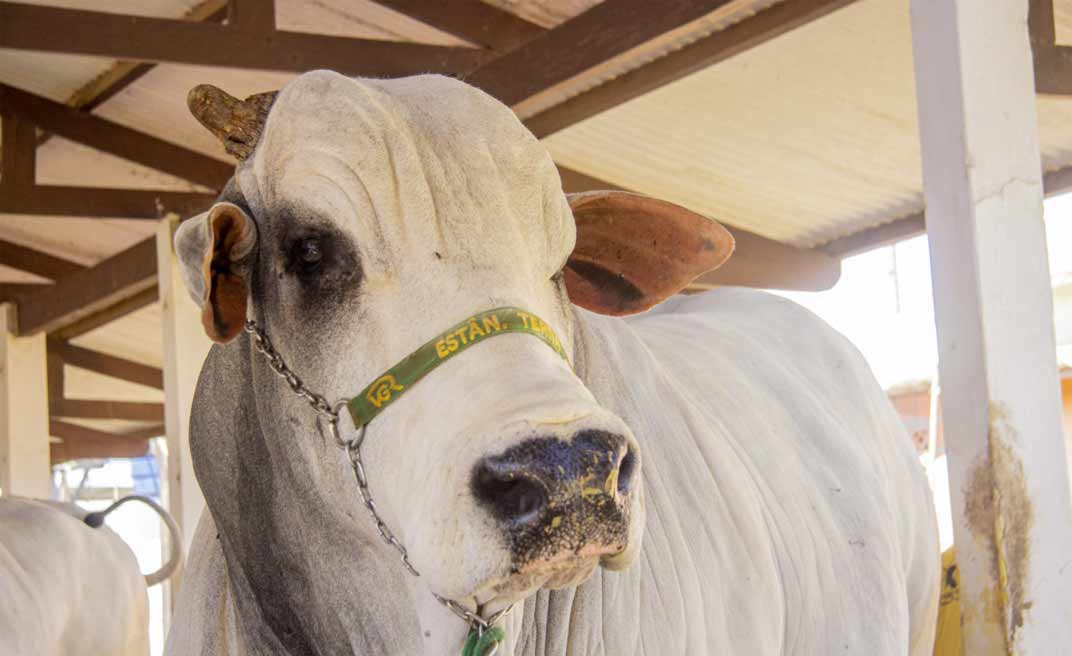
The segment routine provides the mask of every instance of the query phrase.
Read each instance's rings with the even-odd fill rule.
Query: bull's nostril
[[[546,504],[547,499],[544,487],[521,472],[497,470],[496,465],[485,462],[478,466],[473,479],[473,492],[477,499],[489,505],[495,514],[501,519],[515,523],[527,523],[537,518]]]
[[[633,449],[629,448],[619,465],[617,488],[620,494],[625,494],[629,492],[635,472],[637,460]]]

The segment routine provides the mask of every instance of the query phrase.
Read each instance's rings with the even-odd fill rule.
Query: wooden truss
[[[233,170],[231,164],[92,114],[93,110],[162,62],[287,71],[329,68],[352,75],[395,76],[431,71],[459,76],[513,107],[729,4],[730,0],[686,0],[655,9],[648,0],[607,0],[553,28],[545,28],[479,0],[452,0],[448,3],[413,0],[377,0],[379,4],[467,41],[471,46],[449,47],[314,35],[278,30],[272,0],[209,0],[184,20],[161,19],[0,1],[0,48],[113,57],[123,61],[62,104],[7,85],[0,85],[0,113],[3,117],[3,149],[0,167],[0,212],[30,215],[159,219],[170,213],[188,217],[208,207]],[[159,389],[162,377],[159,369],[74,346],[71,339],[158,299],[156,239],[150,238],[89,267],[13,243],[0,241],[0,263],[50,280],[50,284],[0,284],[0,300],[17,303],[19,335],[48,334],[50,432],[63,441],[52,445],[53,459],[144,454],[148,437],[162,433],[163,406],[153,403],[67,399],[62,389],[65,364]],[[527,118],[525,124],[541,138],[753,47],[848,4],[854,0],[787,0]],[[36,148],[55,135],[189,181],[208,192],[88,188],[36,184]],[[797,248],[729,226],[739,244],[731,264],[696,282],[696,290],[723,283],[819,290],[831,286],[841,273],[838,259],[820,251]],[[150,424],[148,428],[120,435],[70,423],[72,419],[121,419]],[[560,166],[567,192],[616,186]]]

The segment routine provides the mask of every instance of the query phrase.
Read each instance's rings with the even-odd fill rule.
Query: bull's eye
[[[296,258],[297,262],[301,268],[308,270],[314,269],[319,265],[323,258],[323,252],[320,239],[315,237],[310,237],[301,240],[297,246]]]

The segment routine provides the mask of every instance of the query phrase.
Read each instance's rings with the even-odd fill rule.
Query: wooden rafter
[[[1029,17],[1028,21],[1030,37],[1034,45],[1041,44],[1054,45],[1056,41],[1056,32],[1053,0],[1029,0]]]
[[[1047,95],[1072,95],[1072,47],[1057,45],[1056,40],[1056,32],[1053,0],[1029,0],[1029,17],[1028,21],[1034,65],[1036,93]]]
[[[429,2],[425,0],[374,0],[379,4],[443,31],[471,42],[501,52],[508,51],[544,33],[546,29],[510,12],[480,0],[450,0],[446,2]]]
[[[1072,47],[1066,46],[1035,44],[1033,54],[1034,58],[1036,93],[1046,95],[1072,95]]]
[[[85,334],[131,313],[157,302],[158,298],[158,290],[156,285],[152,284],[141,291],[112,304],[106,305],[101,309],[95,309],[84,316],[73,320],[49,331],[51,337],[62,340],[69,340]]]
[[[54,417],[120,420],[161,423],[164,421],[164,408],[162,403],[130,401],[92,400],[61,398],[51,399],[50,414]]]
[[[832,287],[840,277],[840,261],[823,252],[791,246],[733,226],[723,224],[732,234],[736,242],[734,254],[722,267],[699,277],[690,287],[691,292],[725,285],[741,285],[764,288],[820,291]],[[564,190],[569,194],[595,190],[629,190],[560,165],[559,170]]]
[[[59,216],[158,219],[169,213],[189,216],[203,211],[212,205],[216,198],[214,194],[160,190],[124,189],[53,186],[39,185],[0,194],[0,212],[23,214]]]
[[[819,250],[833,257],[844,258],[895,243],[926,233],[926,224],[923,212],[917,212],[907,216],[859,231],[830,241],[819,246]]]
[[[54,355],[64,364],[103,375],[162,390],[163,386],[163,373],[161,369],[108,354],[81,347],[57,339],[48,339],[48,353]]]
[[[275,9],[274,0],[230,0],[228,8],[228,24],[233,29],[256,34],[270,34],[276,30]]]
[[[2,119],[2,153],[0,153],[0,187],[6,190],[34,184],[36,164],[36,136],[33,124],[27,120],[11,115],[3,114]]]
[[[63,361],[55,354],[46,350],[47,384],[48,404],[50,411],[55,403],[64,398],[66,386],[65,379],[65,371]]]
[[[542,138],[693,73],[742,53],[812,21],[817,20],[857,0],[786,0],[761,11],[726,28],[704,37],[680,49],[663,56],[570,98],[526,119],[525,124],[538,138]]]
[[[548,89],[668,32],[684,25],[728,4],[732,0],[693,0],[655,5],[649,0],[605,0],[519,47],[487,63],[467,76],[465,80],[511,106]]]
[[[152,427],[161,431],[155,435],[143,436],[141,430],[136,434],[119,434],[102,431],[55,419],[49,421],[49,431],[51,435],[63,441],[50,444],[50,459],[53,464],[84,458],[135,457],[143,456],[148,452],[149,446],[148,438],[162,433],[162,427]]]
[[[477,49],[330,36],[278,30],[259,32],[213,23],[135,16],[0,1],[0,48],[6,48],[112,57],[120,59],[297,72],[320,68],[330,68],[346,74],[382,77],[434,72],[455,74],[471,70],[487,57],[487,52]]]
[[[72,261],[4,240],[0,240],[0,264],[22,271],[30,273],[52,280],[56,280],[65,276],[73,274],[86,268]],[[0,196],[0,203],[3,203],[4,196]]]
[[[78,89],[68,99],[66,104],[86,112],[91,112],[105,102],[142,77],[156,66],[152,63],[129,61],[117,61],[106,71]],[[224,0],[208,0],[198,5],[184,16],[185,20],[196,21],[222,22],[228,15],[228,3]],[[38,139],[38,147],[54,135],[48,132],[42,132]]]
[[[41,292],[50,286],[46,284],[22,283],[0,283],[0,302],[23,302],[29,300],[33,295]]]
[[[874,226],[827,242],[816,248],[833,257],[844,258],[898,242],[926,233],[926,223],[923,211],[919,211],[898,219]],[[1072,187],[1072,166],[1069,166],[1043,174],[1043,188],[1045,196],[1049,197],[1069,191]]]
[[[141,293],[156,291],[156,249],[155,238],[149,238],[91,267],[65,277],[34,298],[33,302],[21,304],[18,311],[19,333],[24,335],[55,331],[86,317],[107,309]]]
[[[133,129],[7,85],[0,85],[0,112],[8,116],[14,116],[30,121],[39,127],[71,140],[214,189],[222,188],[233,172],[233,166],[227,163]]]

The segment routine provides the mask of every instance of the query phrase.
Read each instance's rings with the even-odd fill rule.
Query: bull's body
[[[147,585],[133,553],[120,537],[106,527],[91,528],[83,520],[87,512],[71,504],[7,497],[0,499],[0,656],[63,656],[71,654],[105,654],[117,656],[144,656],[149,653]]]
[[[643,478],[647,517],[642,550],[633,566],[620,573],[599,570],[579,588],[535,594],[507,616],[505,655],[816,654],[904,655],[929,653],[933,642],[939,575],[936,527],[929,492],[902,425],[860,355],[839,334],[798,306],[766,294],[728,289],[688,298],[675,297],[650,313],[624,320],[577,311],[576,371],[600,404],[621,417],[636,435],[644,455]],[[315,645],[319,654],[452,652],[453,646],[426,644],[419,621],[405,573],[395,559],[372,543],[340,546],[345,557],[330,559],[331,536],[307,535],[311,559],[328,558],[332,581],[309,581],[304,604],[291,606],[282,614],[308,627],[338,622],[334,637]],[[274,631],[259,614],[235,611],[236,572],[229,572],[210,516],[203,518],[168,644],[169,654],[235,654]],[[217,417],[235,403],[221,394],[254,360],[247,340],[212,352],[202,377],[194,412]],[[237,458],[233,471],[247,471],[258,440],[254,435],[239,454],[222,447],[214,458]],[[259,539],[270,542],[287,527],[259,525]],[[251,591],[278,616],[270,588]]]

